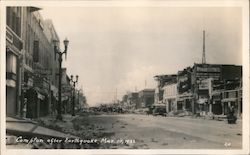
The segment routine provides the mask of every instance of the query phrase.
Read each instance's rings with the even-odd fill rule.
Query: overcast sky
[[[66,37],[70,40],[67,61],[63,62],[69,75],[80,75],[78,87],[82,86],[90,106],[100,103],[113,101],[117,90],[118,99],[128,91],[140,90],[144,88],[154,88],[156,84],[153,78],[154,75],[161,74],[173,74],[182,69],[195,63],[200,63],[202,59],[202,31],[206,30],[206,57],[207,63],[231,64],[242,65],[242,34],[241,8],[225,8],[221,7],[213,8],[203,8],[199,7],[195,8],[188,7],[184,8],[176,7],[52,7],[44,8],[40,11],[44,19],[51,18],[61,41]]]

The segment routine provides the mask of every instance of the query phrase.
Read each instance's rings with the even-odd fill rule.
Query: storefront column
[[[185,110],[186,110],[186,98],[184,98],[183,106],[182,109]]]
[[[41,117],[40,116],[40,99],[38,97],[37,102],[37,118]]]
[[[191,99],[191,101],[192,113],[195,114],[195,106],[194,99]]]
[[[221,102],[222,110],[222,115],[225,115],[224,106],[224,102]]]
[[[209,103],[209,112],[211,115],[212,111],[212,103]]]
[[[237,99],[237,108],[238,106],[237,111],[237,117],[240,118],[241,116],[241,104],[240,99]]]

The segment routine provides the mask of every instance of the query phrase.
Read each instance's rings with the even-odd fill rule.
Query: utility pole
[[[206,60],[205,51],[205,30],[203,30],[203,46],[202,59],[202,64],[206,64]]]

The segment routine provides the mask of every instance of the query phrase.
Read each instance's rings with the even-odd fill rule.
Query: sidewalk
[[[37,121],[26,119],[17,118],[11,117],[6,117],[6,143],[7,145],[11,145],[15,144],[15,147],[13,148],[18,148],[17,144],[17,140],[16,138],[20,136],[25,137],[35,137],[48,138],[52,138],[65,139],[66,137],[69,138],[78,138],[78,137],[53,129],[46,127],[40,123],[39,122],[41,119],[46,121],[47,120],[51,120],[56,121],[55,119],[50,116],[47,117],[39,118],[39,120]],[[63,117],[63,121],[57,121],[57,123],[62,124],[70,122],[75,118],[65,115]],[[23,147],[19,145],[25,145],[22,143],[18,143],[18,144],[21,148]],[[24,146],[29,148],[31,147],[29,146]]]
[[[7,117],[6,120],[6,130],[8,134],[8,131],[15,132],[27,132],[31,134],[39,134],[47,136],[59,137],[63,138],[64,137],[74,137],[72,136],[58,131],[43,127],[43,126],[38,125],[38,123],[34,121],[28,120],[20,119],[9,117]],[[64,121],[71,121],[70,117],[66,116],[65,118],[64,116]]]
[[[74,119],[80,116],[76,115],[77,116],[72,116],[69,114],[64,114],[63,116],[62,114],[63,120],[61,121],[59,121],[55,119],[55,117],[48,116],[44,117],[40,117],[38,121],[39,121],[39,123],[48,128],[54,129],[55,130],[60,131],[64,133],[71,133],[69,134],[75,133],[73,122]]]

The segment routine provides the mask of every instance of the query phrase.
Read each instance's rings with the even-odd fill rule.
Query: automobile
[[[166,107],[164,106],[155,106],[153,110],[153,115],[155,116],[159,115],[164,116],[166,116]]]

